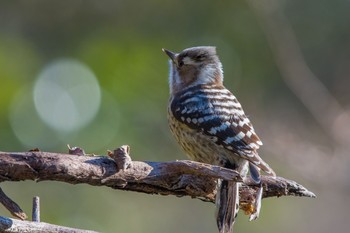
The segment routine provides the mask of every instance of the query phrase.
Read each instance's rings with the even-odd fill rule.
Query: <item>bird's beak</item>
[[[168,50],[163,48],[162,50],[165,54],[166,52],[167,57],[168,55],[170,59],[176,64],[176,58],[177,54],[172,52]]]

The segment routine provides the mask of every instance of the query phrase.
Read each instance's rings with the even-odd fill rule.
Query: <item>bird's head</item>
[[[169,77],[170,91],[172,95],[179,91],[187,87],[194,86],[200,84],[222,84],[223,78],[222,65],[216,53],[216,48],[209,46],[202,46],[196,47],[188,48],[179,53],[175,53],[163,48],[163,51],[169,56],[170,60],[170,73]]]

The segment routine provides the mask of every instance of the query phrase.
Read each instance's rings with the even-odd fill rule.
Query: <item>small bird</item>
[[[170,59],[170,72],[169,76],[170,96],[168,108],[168,123],[175,138],[190,159],[201,162],[220,166],[238,171],[242,177],[246,177],[249,171],[252,178],[257,184],[261,184],[260,175],[260,169],[270,175],[275,176],[275,172],[270,167],[258,154],[257,150],[262,144],[250,121],[244,112],[241,105],[233,94],[223,86],[223,74],[222,65],[216,52],[216,47],[208,46],[201,46],[186,49],[179,53],[175,53],[166,49],[162,49]],[[219,233],[228,233],[233,231],[233,225],[239,209],[239,191],[240,183],[219,179],[216,198],[216,216]],[[250,220],[258,218],[261,204],[262,188],[261,185],[254,204],[255,210],[251,213]]]

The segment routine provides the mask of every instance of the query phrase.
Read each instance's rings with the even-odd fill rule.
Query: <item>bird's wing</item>
[[[205,93],[205,90],[199,90],[191,95],[183,95],[173,100],[171,104],[171,110],[175,118],[189,127],[208,136],[211,140],[247,160],[268,173],[273,173],[272,169],[262,160],[256,151],[262,144],[253,127],[249,119],[245,114],[240,104],[230,91],[226,89],[220,90],[221,95],[212,95],[216,92]]]

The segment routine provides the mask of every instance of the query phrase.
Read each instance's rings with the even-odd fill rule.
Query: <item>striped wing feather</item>
[[[185,124],[191,128],[208,135],[211,140],[240,156],[248,160],[268,173],[273,172],[268,166],[259,156],[256,151],[262,143],[256,134],[253,127],[239,103],[232,93],[222,86],[199,85],[194,87],[186,89],[177,95],[173,100],[171,104],[171,110],[175,118],[179,121]]]

